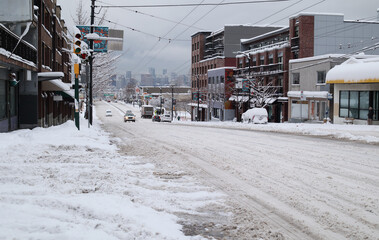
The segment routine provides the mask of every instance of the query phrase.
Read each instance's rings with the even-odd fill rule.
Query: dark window
[[[317,84],[325,84],[326,75],[326,71],[317,71]]]
[[[293,73],[292,76],[293,80],[292,84],[300,84],[300,73]]]
[[[6,86],[6,81],[2,80],[0,80],[0,120],[6,118]]]

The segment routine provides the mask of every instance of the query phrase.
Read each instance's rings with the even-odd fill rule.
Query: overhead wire
[[[193,25],[200,21],[201,20],[205,17],[211,12],[219,6],[217,5],[216,5],[197,20],[191,25]],[[159,51],[151,58],[150,59],[146,65],[148,64],[161,52],[170,44],[168,42],[164,47],[159,50],[161,51]],[[177,38],[189,29],[189,27],[186,28],[186,29],[179,34],[173,39],[176,39]],[[224,2],[226,0],[222,0],[220,3],[220,4]]]
[[[163,36],[165,37],[174,29],[182,22],[191,14],[199,7],[197,6],[196,6],[189,12],[178,22]],[[150,50],[146,52],[146,53],[137,64],[136,66],[140,66],[140,63],[143,62],[148,55],[159,43],[159,41],[157,41],[150,49]],[[206,0],[202,0],[199,4],[203,3]],[[189,26],[187,27],[192,27],[190,26]]]
[[[194,3],[191,3],[187,4],[162,4],[142,5],[124,5],[104,6],[98,6],[96,7],[111,8],[147,8],[166,7],[185,7],[196,6],[198,5]],[[223,5],[231,5],[250,4],[264,3],[281,2],[285,2],[290,0],[257,0],[255,1],[247,1],[229,2],[218,4],[220,3],[206,3],[199,5],[202,6],[215,6],[217,7]],[[103,1],[98,1],[101,2]]]
[[[164,21],[170,22],[173,23],[177,23],[184,26],[190,26],[188,25],[184,23],[179,22],[179,23],[173,20],[166,18],[161,17],[146,13],[137,10],[125,8],[119,8],[122,10],[132,12],[136,14],[138,14],[151,17],[154,18]],[[202,28],[194,26],[191,26],[193,28],[200,30],[202,30]],[[107,4],[111,6],[115,6],[112,4],[103,2],[98,0],[98,2],[101,2]]]

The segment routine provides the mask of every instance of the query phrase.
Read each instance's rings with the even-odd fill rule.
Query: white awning
[[[245,102],[246,102],[250,99],[249,98],[248,96],[238,96],[232,95],[229,99],[229,101]]]
[[[265,98],[265,103],[269,105],[273,104],[277,99],[278,98],[267,98],[266,100]]]
[[[328,97],[328,92],[326,91],[303,91],[303,96],[305,96],[307,98],[323,98],[327,99]],[[301,97],[301,91],[289,91],[287,94],[288,97],[292,97],[299,98]]]
[[[199,105],[197,103],[190,103],[186,105],[190,106],[197,107]],[[201,108],[208,108],[208,105],[206,104],[199,104],[200,109]]]
[[[64,83],[58,79],[53,79],[55,80],[41,81],[42,91],[66,91],[70,90],[70,85],[72,84]]]
[[[64,73],[62,72],[39,72],[38,75],[38,81],[45,81],[57,79],[60,79],[64,77]]]

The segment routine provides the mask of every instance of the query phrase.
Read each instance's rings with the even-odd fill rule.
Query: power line
[[[144,32],[140,30],[127,26],[124,25],[110,20],[104,19],[103,19],[104,21],[120,26],[136,32],[138,32],[147,35],[151,37],[157,38],[159,40],[167,40],[168,42],[175,41],[183,41],[187,42],[191,40],[185,39],[172,39],[155,35],[150,33]],[[96,17],[94,18],[100,18],[98,17],[94,16]]]
[[[176,23],[175,26],[174,26],[163,36],[165,37],[174,29],[178,26],[178,24],[184,21],[184,19],[185,19],[199,7],[197,6],[195,7],[180,20],[180,22]],[[146,54],[142,57],[140,61],[139,60],[136,66],[139,66],[141,62],[143,62],[147,56],[149,52],[150,52],[158,45],[159,41],[155,43]],[[199,4],[203,3],[206,0],[202,0]],[[192,26],[187,26],[190,27]]]
[[[142,15],[147,16],[161,20],[173,23],[179,24],[185,26],[190,26],[181,22],[179,23],[173,20],[157,16],[150,14],[135,10],[131,9],[123,8],[120,9],[131,12]],[[203,28],[200,28],[195,26],[191,26],[191,27],[199,30],[203,30]],[[97,2],[106,3],[104,4],[109,4],[110,6],[114,6],[114,5],[97,0],[99,1]]]
[[[216,5],[197,20],[191,25],[193,25],[200,21],[201,20],[205,17],[211,12],[219,6],[220,5]],[[167,43],[164,47],[151,58],[150,59],[146,65],[150,63],[155,57],[169,45],[169,43]],[[189,29],[189,27],[183,31],[174,38],[175,39],[177,38]],[[223,0],[218,3],[221,4],[226,0]]]
[[[301,12],[308,9],[313,7],[319,4],[321,4],[321,3],[326,1],[327,0],[322,0],[318,2],[299,11],[297,12]],[[289,17],[293,15],[292,13],[291,15],[289,15],[274,22],[269,25],[271,25],[280,21],[284,19],[288,19]]]
[[[166,7],[185,7],[196,6],[199,4],[189,3],[187,4],[163,4],[155,5],[157,4],[149,5],[124,5],[104,6],[97,6],[95,7],[110,8],[147,8]],[[214,3],[204,3],[199,6],[212,6],[231,5],[250,4],[264,3],[281,2],[285,2],[290,0],[258,0],[256,1],[246,1],[232,2],[220,3],[222,4]]]
[[[282,9],[281,9],[278,11],[258,21],[252,24],[254,25],[267,19],[287,9],[297,4],[298,4],[304,0],[300,0],[296,2]]]

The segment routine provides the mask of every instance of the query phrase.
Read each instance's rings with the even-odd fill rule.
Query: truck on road
[[[141,118],[152,118],[154,111],[154,107],[150,105],[142,105],[141,110]]]

